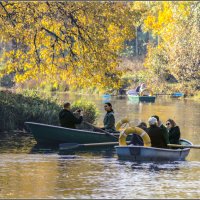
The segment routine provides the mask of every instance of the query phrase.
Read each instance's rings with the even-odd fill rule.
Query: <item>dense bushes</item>
[[[49,124],[55,125],[59,125],[59,121],[58,114],[63,107],[54,101],[48,99],[50,98],[42,99],[35,94],[30,94],[26,93],[25,95],[20,94],[16,94],[8,91],[0,91],[0,131],[22,129],[24,128],[24,121],[31,121]],[[84,119],[91,123],[95,121],[97,117],[97,111],[96,106],[88,102],[77,101],[72,104],[72,110],[75,110],[76,108],[80,108],[84,110]]]

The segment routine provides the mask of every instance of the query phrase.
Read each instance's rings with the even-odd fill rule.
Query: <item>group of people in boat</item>
[[[179,144],[180,135],[181,135],[179,127],[176,124],[174,120],[170,119],[167,120],[165,125],[163,124],[157,115],[152,115],[148,120],[148,126],[145,122],[141,122],[138,126],[140,128],[144,130],[149,136],[151,140],[151,145],[152,147],[163,148],[168,148],[166,144]],[[69,128],[76,128],[75,124],[79,124],[82,123],[83,119],[83,111],[79,110],[76,110],[73,114],[71,111],[71,104],[69,103],[65,103],[64,106],[63,110],[60,111],[59,116],[61,126]],[[101,129],[111,133],[117,132],[115,128],[115,119],[114,112],[112,106],[112,104],[108,102],[104,104],[104,109],[106,112],[105,116],[103,121],[104,125]],[[142,138],[138,135],[133,133],[132,136],[130,144],[143,146],[143,142]],[[75,117],[74,113],[79,113],[79,118]]]

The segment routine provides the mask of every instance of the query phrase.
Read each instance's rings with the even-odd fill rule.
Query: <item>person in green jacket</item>
[[[152,117],[156,118],[158,123],[158,128],[159,126],[162,130],[165,140],[166,144],[170,144],[169,138],[169,134],[167,129],[160,120],[158,116],[156,115],[152,116]]]
[[[105,116],[103,121],[104,125],[104,127],[102,129],[108,132],[116,132],[115,125],[115,121],[114,112],[112,108],[112,104],[108,102],[109,103],[105,103],[104,106],[105,111],[107,112]]]

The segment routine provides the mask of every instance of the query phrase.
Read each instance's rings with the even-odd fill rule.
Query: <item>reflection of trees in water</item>
[[[29,133],[19,132],[13,132],[9,133],[1,133],[0,142],[0,152],[3,153],[9,152],[10,153],[28,153],[32,147],[36,143],[32,135],[28,134]]]

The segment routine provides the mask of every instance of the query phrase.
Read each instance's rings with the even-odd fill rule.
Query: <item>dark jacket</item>
[[[61,112],[60,110],[59,117],[60,123],[62,127],[71,128],[75,129],[75,127],[76,129],[75,124],[80,124],[82,122],[83,118],[81,115],[79,118],[77,118],[75,117],[72,112],[65,109],[64,108]]]
[[[151,140],[151,145],[152,147],[163,148],[167,148],[167,144],[165,140],[164,133],[163,135],[163,130],[155,125],[152,125],[149,127],[147,132]]]
[[[116,131],[115,126],[115,119],[113,111],[109,111],[109,113],[108,111],[104,118],[104,122],[103,120],[104,125],[103,129],[109,132],[115,132]]]
[[[161,130],[162,129],[165,140],[166,144],[167,144],[171,143],[169,141],[169,136],[167,128],[162,124],[160,126]]]
[[[142,138],[138,135],[134,133],[132,135],[130,144],[132,144],[138,146],[144,146],[144,143]],[[137,126],[142,129],[146,132],[148,131],[148,129],[144,127],[141,127]]]
[[[179,144],[180,134],[181,136],[180,130],[178,126],[176,126],[172,128],[169,130],[169,140],[171,144]]]

